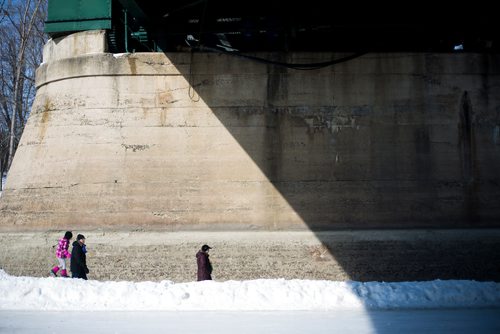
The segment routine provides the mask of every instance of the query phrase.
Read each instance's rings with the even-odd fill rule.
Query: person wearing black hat
[[[209,255],[208,253],[211,248],[207,245],[203,245],[196,255],[197,261],[197,280],[200,281],[208,280],[212,280],[211,274],[212,272],[212,265],[209,259]]]
[[[78,234],[75,242],[73,242],[73,249],[71,255],[71,266],[70,266],[73,278],[79,278],[87,280],[86,274],[88,274],[89,270],[86,264],[86,253],[85,238],[82,234]]]

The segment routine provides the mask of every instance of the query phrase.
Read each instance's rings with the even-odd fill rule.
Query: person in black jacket
[[[211,248],[207,245],[203,245],[200,251],[196,254],[198,271],[197,269],[197,277],[198,281],[211,280],[212,280],[211,274],[212,272],[212,265],[208,253]]]
[[[86,264],[86,252],[85,237],[79,233],[75,242],[73,242],[73,247],[71,255],[71,264],[70,268],[72,273],[72,278],[79,278],[87,280],[86,274],[88,274],[89,270]]]

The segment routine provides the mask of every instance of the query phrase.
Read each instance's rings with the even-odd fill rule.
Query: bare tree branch
[[[8,161],[2,165],[4,170],[10,168],[17,144],[21,135],[34,98],[35,90],[35,84],[34,80],[35,70],[41,61],[42,47],[46,38],[43,32],[43,26],[46,13],[46,6],[47,0],[28,0],[12,2],[4,0],[0,0],[0,50],[0,133],[4,141],[8,133],[9,141],[8,147],[0,144],[0,163]]]

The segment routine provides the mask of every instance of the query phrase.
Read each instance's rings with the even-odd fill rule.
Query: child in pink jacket
[[[72,232],[67,231],[64,236],[64,237],[59,240],[56,252],[56,256],[58,260],[59,264],[51,269],[51,275],[55,277],[57,276],[57,272],[61,269],[61,277],[68,277],[66,267],[66,259],[70,260],[71,255],[68,251],[69,245],[72,238]]]

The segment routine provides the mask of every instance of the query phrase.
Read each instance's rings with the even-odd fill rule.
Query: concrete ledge
[[[183,75],[188,77],[190,72],[197,75],[217,75],[222,77],[216,82],[219,86],[225,82],[223,75],[242,76],[247,79],[254,75],[284,74],[289,72],[297,74],[296,71],[270,67],[244,59],[220,54],[202,53],[193,55],[189,53],[144,53],[114,54],[106,53],[105,35],[96,33],[80,36],[68,36],[58,43],[50,40],[44,50],[44,63],[37,69],[36,80],[37,88],[51,82],[66,79],[94,76],[142,76]],[[378,74],[395,77],[413,75],[421,78],[425,82],[441,85],[443,80],[428,76],[440,76],[457,75],[457,68],[462,76],[466,76],[487,74],[491,76],[500,75],[500,62],[491,55],[473,54],[457,54],[452,56],[445,54],[432,56],[416,53],[403,53],[401,54],[369,54],[354,60],[348,64],[340,64],[334,68],[330,67],[315,71],[316,77],[342,75],[347,79],[354,75],[372,76]],[[319,62],[343,56],[326,53],[290,53],[283,62]],[[99,39],[99,44],[93,48],[91,43],[84,47],[77,43],[80,38],[92,38]],[[265,59],[273,59],[280,55],[269,53],[256,55]]]
[[[88,77],[117,76],[147,76],[180,75],[179,67],[183,72],[188,70],[188,63],[182,64],[174,64],[167,58],[165,54],[159,53],[127,54],[114,55],[109,53],[98,53],[96,54],[83,54],[76,57],[60,59],[53,61],[41,64],[36,73],[36,84],[37,88],[52,82],[61,80]],[[187,53],[181,57],[189,59]]]
[[[47,63],[67,58],[72,58],[88,54],[108,52],[106,37],[106,32],[103,30],[94,30],[92,31],[88,31],[80,32],[65,36],[49,40],[45,45],[43,51],[43,62]]]

